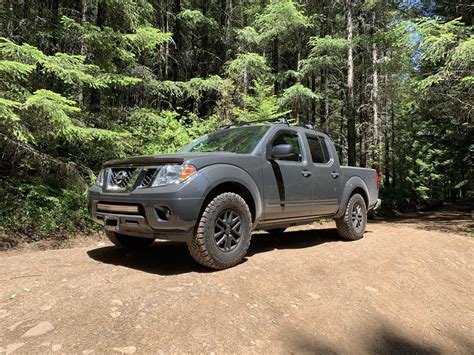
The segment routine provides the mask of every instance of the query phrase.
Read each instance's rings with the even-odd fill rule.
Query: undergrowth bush
[[[41,182],[30,180],[14,181],[2,179],[0,191],[0,228],[9,233],[0,233],[0,247],[11,247],[23,241],[35,241],[43,239],[62,239],[74,232],[89,232],[95,229],[94,223],[88,218],[87,205],[87,195],[83,188],[77,186],[65,188],[51,185]]]

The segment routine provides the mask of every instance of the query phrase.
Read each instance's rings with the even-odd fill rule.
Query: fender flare
[[[213,189],[219,185],[226,183],[236,183],[245,187],[250,193],[255,205],[255,219],[253,225],[256,226],[263,213],[261,194],[255,181],[250,174],[249,174],[244,170],[236,166],[228,164],[215,164],[202,168],[199,172],[207,179],[209,183],[204,193],[204,200]]]
[[[348,202],[354,190],[358,188],[362,189],[365,194],[364,199],[367,204],[370,194],[369,196],[368,188],[366,184],[363,179],[357,176],[353,176],[344,185],[340,203],[339,209],[334,218],[339,218],[343,216]],[[367,205],[367,210],[369,207]]]

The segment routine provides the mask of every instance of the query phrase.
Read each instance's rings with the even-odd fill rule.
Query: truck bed
[[[377,173],[375,169],[355,167],[349,166],[341,166],[342,175],[343,181],[342,183],[344,187],[352,177],[356,176],[362,179],[366,185],[369,193],[368,195],[369,201],[369,208],[375,205],[376,201],[376,196],[378,196],[377,185]]]

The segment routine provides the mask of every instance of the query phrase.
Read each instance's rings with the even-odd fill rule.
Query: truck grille
[[[152,182],[154,177],[157,170],[156,168],[150,168],[148,169],[147,169],[140,185],[140,187],[148,187]]]
[[[125,189],[129,184],[130,180],[131,180],[133,175],[136,170],[135,168],[112,168],[110,172],[109,180],[108,183],[108,188]]]
[[[160,167],[114,167],[106,169],[106,177],[105,191],[123,192],[130,191],[135,188],[145,188],[151,186],[151,185],[156,174]]]

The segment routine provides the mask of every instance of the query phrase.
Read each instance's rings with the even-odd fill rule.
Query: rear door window
[[[329,152],[324,137],[310,136],[307,135],[307,138],[311,153],[313,163],[324,164],[329,162],[330,158]]]

